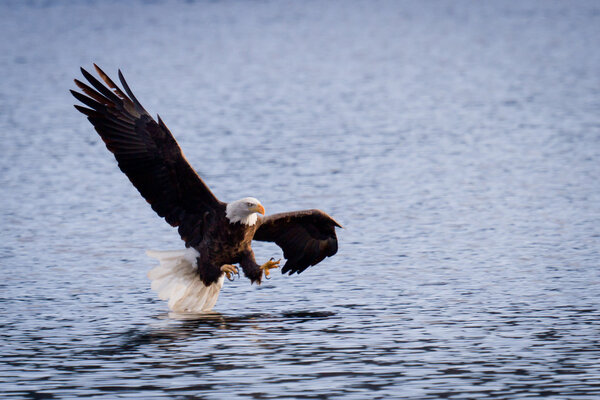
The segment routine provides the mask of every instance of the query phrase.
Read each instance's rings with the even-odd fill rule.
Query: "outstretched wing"
[[[86,115],[108,148],[114,155],[120,168],[151,206],[154,211],[171,225],[179,227],[179,233],[188,245],[193,245],[201,239],[203,222],[213,213],[224,206],[214,195],[189,164],[173,136],[160,118],[157,123],[141,105],[131,91],[120,70],[119,78],[126,94],[94,63],[98,75],[104,80],[108,88],[81,67],[82,73],[92,87],[76,79],[75,82],[84,94],[71,90],[72,95],[89,108],[75,105],[76,109]]]
[[[282,250],[287,261],[282,269],[282,273],[300,273],[310,266],[316,265],[326,257],[333,256],[337,251],[338,247],[335,227],[342,227],[335,220],[321,210],[306,210],[277,214],[265,217],[260,220],[260,224],[254,236],[253,240],[275,242]]]

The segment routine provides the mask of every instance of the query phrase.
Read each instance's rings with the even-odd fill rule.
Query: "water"
[[[192,398],[215,399],[335,398],[354,399],[421,398],[592,398],[600,396],[600,183],[600,51],[600,6],[595,2],[335,2],[165,2],[34,1],[0,3],[0,24],[4,39],[0,44],[0,218],[0,390],[3,398]],[[141,103],[154,114],[159,111],[194,165],[220,199],[227,201],[250,195],[259,198],[269,213],[318,206],[341,222],[339,254],[296,277],[276,276],[258,288],[244,279],[226,283],[213,316],[190,320],[171,318],[164,302],[157,299],[144,275],[155,263],[144,255],[144,249],[178,249],[182,245],[175,231],[154,215],[120,171],[86,120],[73,109],[69,90],[80,65],[96,62],[112,75],[121,67]],[[258,261],[281,255],[277,246],[259,243],[254,246]]]

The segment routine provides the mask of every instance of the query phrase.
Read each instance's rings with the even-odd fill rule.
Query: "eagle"
[[[174,312],[208,312],[215,305],[225,277],[232,280],[235,274],[239,275],[238,264],[250,282],[260,284],[263,278],[268,279],[271,269],[278,268],[281,260],[271,259],[262,264],[257,263],[251,246],[252,240],[274,242],[283,250],[283,256],[286,260],[281,270],[285,274],[298,274],[337,253],[338,245],[335,228],[342,226],[323,211],[316,209],[288,212],[265,216],[265,208],[255,197],[247,197],[228,203],[219,200],[187,161],[180,147],[159,115],[156,120],[147,112],[136,98],[119,69],[118,74],[122,89],[94,63],[95,70],[105,85],[82,67],[81,72],[89,85],[75,78],[75,83],[82,93],[71,90],[72,95],[85,106],[75,105],[76,109],[86,116],[117,161],[119,167],[155,212],[178,231],[186,249],[171,251],[147,251],[148,255],[159,260],[159,265],[148,273],[153,288]]]

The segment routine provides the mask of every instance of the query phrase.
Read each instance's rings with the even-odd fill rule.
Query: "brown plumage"
[[[258,229],[253,238],[254,240],[275,242],[283,250],[286,263],[282,269],[282,273],[300,273],[310,266],[316,265],[326,257],[334,255],[337,251],[337,240],[334,227],[342,227],[325,212],[318,210],[305,210],[300,211],[276,214],[262,218]]]
[[[76,105],[76,109],[85,114],[116,159],[119,167],[150,205],[155,212],[178,230],[187,247],[192,247],[199,252],[197,273],[206,286],[210,285],[218,280],[223,274],[222,266],[226,264],[240,264],[245,274],[251,281],[260,283],[263,276],[263,268],[256,263],[251,246],[251,240],[274,242],[282,248],[284,256],[287,260],[281,272],[300,273],[309,267],[336,253],[338,247],[335,229],[339,224],[327,214],[319,210],[308,210],[278,214],[252,220],[252,213],[264,213],[264,208],[255,199],[247,198],[229,204],[219,201],[187,161],[176,141],[160,117],[155,121],[136,99],[120,71],[118,75],[124,92],[98,67],[94,65],[97,72],[108,88],[82,68],[82,73],[90,85],[75,79],[76,84],[84,94],[71,90],[72,95],[87,107]]]

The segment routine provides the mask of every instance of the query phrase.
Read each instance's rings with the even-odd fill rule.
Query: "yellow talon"
[[[228,264],[223,264],[220,269],[222,272],[226,274],[228,280],[233,281],[233,274],[235,274],[239,275],[239,271],[238,270],[234,265]]]
[[[265,276],[265,278],[269,279],[270,273],[270,269],[278,268],[280,263],[281,259],[277,260],[278,261],[273,261],[273,259],[271,259],[265,263],[260,267],[263,272]]]

